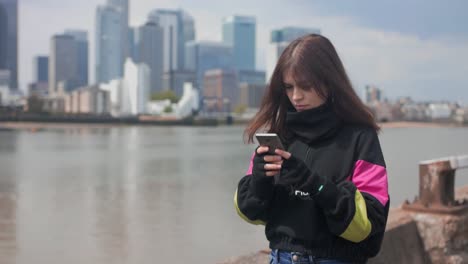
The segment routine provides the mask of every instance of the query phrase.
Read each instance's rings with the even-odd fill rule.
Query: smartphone
[[[285,149],[279,137],[276,133],[256,133],[255,136],[259,144],[260,145],[269,147],[269,149],[268,153],[273,154],[275,154],[275,149],[278,149],[285,150]]]

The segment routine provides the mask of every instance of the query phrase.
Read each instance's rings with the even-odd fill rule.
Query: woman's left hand
[[[289,186],[293,187],[294,189],[298,189],[302,188],[312,174],[306,164],[300,159],[293,155],[289,152],[282,150],[276,148],[275,153],[280,156],[284,159],[279,176],[276,183],[280,185]]]
[[[283,159],[287,160],[291,157],[291,153],[280,149],[276,149],[275,152],[276,154],[280,155]]]

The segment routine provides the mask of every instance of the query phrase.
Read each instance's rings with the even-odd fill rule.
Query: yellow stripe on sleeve
[[[238,206],[237,199],[237,194],[238,190],[236,189],[235,195],[234,198],[234,202],[236,209],[237,212],[240,217],[247,222],[256,225],[265,225],[267,224],[263,221],[259,220],[251,220],[246,216],[242,213]]]
[[[367,212],[366,205],[365,201],[361,193],[356,189],[355,198],[355,213],[353,218],[351,222],[348,226],[346,230],[340,235],[343,238],[356,243],[363,241],[371,233],[372,225],[367,216]]]

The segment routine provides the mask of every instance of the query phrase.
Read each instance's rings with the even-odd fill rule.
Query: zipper
[[[306,157],[305,155],[304,163],[305,161],[307,165],[309,162],[308,157],[309,159],[310,149],[311,149],[310,146],[307,146]]]

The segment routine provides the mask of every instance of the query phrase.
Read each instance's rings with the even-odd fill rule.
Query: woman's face
[[[325,100],[320,97],[317,93],[313,87],[298,87],[290,73],[286,72],[283,77],[284,82],[284,86],[286,90],[286,93],[291,103],[295,108],[299,112],[317,107],[323,104]]]

